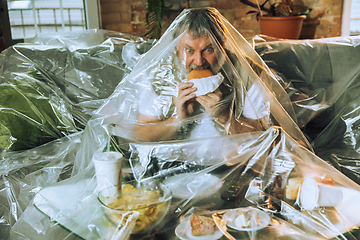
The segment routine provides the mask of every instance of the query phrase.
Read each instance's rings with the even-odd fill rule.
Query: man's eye
[[[192,53],[194,51],[191,49],[186,49],[187,54],[188,53]]]
[[[204,51],[209,52],[213,52],[213,48],[208,48]]]

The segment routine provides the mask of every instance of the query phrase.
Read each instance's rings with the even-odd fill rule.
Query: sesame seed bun
[[[189,73],[188,78],[188,80],[200,78],[203,78],[213,76],[212,72],[210,72],[212,71],[208,69],[205,69],[201,70],[193,70]]]

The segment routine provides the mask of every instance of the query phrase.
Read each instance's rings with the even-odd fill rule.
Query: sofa
[[[122,79],[128,75],[137,62],[157,41],[104,30],[88,30],[83,32],[55,36],[37,36],[28,43],[14,45],[1,53],[0,106],[0,211],[3,217],[0,223],[0,235],[2,239],[78,239],[77,234],[72,234],[73,230],[67,230],[40,214],[34,205],[34,198],[42,189],[67,180],[78,182],[81,176],[90,175],[95,171],[85,162],[74,162],[80,158],[90,161],[93,145],[81,146],[85,138],[91,137],[100,142],[106,138],[103,129],[91,131],[93,112],[111,95]],[[292,104],[294,112],[290,115],[313,146],[311,159],[322,159],[330,165],[321,162],[322,166],[333,168],[336,176],[341,172],[356,183],[360,183],[360,170],[357,165],[360,158],[358,147],[359,143],[358,124],[360,99],[357,95],[360,81],[360,36],[331,38],[310,40],[297,40],[269,39],[265,36],[256,36],[248,42],[276,75],[279,82],[284,88]],[[248,135],[236,140],[239,147],[251,138],[259,140],[259,135]],[[147,239],[160,239],[162,235],[149,235]],[[130,147],[140,152],[139,146],[134,143]],[[179,143],[179,153],[185,147]],[[96,238],[91,235],[89,239]],[[214,155],[219,153],[214,150]],[[289,140],[290,144],[296,144]]]

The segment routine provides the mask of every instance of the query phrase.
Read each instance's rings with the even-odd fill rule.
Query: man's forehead
[[[177,45],[179,47],[195,47],[199,45],[199,43],[202,45],[208,46],[209,45],[212,43],[211,39],[206,34],[199,37],[194,37],[191,33],[187,32],[183,34],[179,40],[179,41]]]

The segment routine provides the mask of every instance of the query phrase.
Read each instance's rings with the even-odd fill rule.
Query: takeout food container
[[[265,212],[256,208],[250,206],[250,207],[243,208],[239,208],[228,211],[224,214],[223,219],[223,220],[225,224],[233,229],[240,231],[256,231],[264,228],[271,224],[271,219],[269,215]]]
[[[131,227],[133,228],[131,233],[141,234],[149,231],[162,221],[169,209],[172,197],[172,194],[169,187],[159,181],[153,180],[147,180],[142,182],[138,182],[134,180],[134,181],[125,182],[122,186],[122,190],[110,196],[107,194],[110,192],[108,188],[101,190],[98,194],[98,199],[101,205],[103,211],[106,217],[115,227],[120,228],[125,227],[123,228]],[[130,221],[128,221],[132,218],[136,219],[135,223]],[[116,185],[109,188],[118,189]]]

